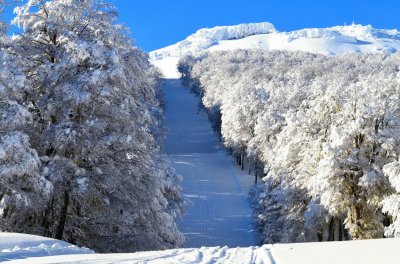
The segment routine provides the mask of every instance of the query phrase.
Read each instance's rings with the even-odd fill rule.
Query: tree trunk
[[[255,172],[255,184],[257,184],[258,178],[257,180],[258,174],[258,163],[256,159],[255,161],[255,165],[254,163],[255,169],[254,168]]]
[[[250,176],[251,172],[251,160],[249,156],[248,161],[248,173]]]
[[[242,149],[240,154],[241,156],[241,169],[243,172],[244,168],[244,152]]]
[[[67,216],[69,201],[69,193],[66,189],[64,192],[64,202],[61,209],[59,222],[56,231],[55,238],[62,241],[64,232],[65,224]]]
[[[317,233],[318,241],[321,242],[323,241],[323,229],[321,229],[320,232]]]
[[[51,219],[53,217],[54,207],[54,196],[53,196],[50,203],[46,208],[44,212],[44,214],[42,224],[43,230],[44,228],[42,235],[46,237],[50,237],[51,235],[50,229]]]
[[[350,240],[350,237],[347,229],[343,228],[343,234],[344,240]]]
[[[335,220],[334,222],[334,217],[331,217],[329,225],[328,240],[326,241],[334,241],[335,228],[334,224]]]
[[[338,240],[341,241],[343,240],[343,227],[342,220],[340,219],[338,219],[338,232],[339,230],[338,234],[339,236]]]

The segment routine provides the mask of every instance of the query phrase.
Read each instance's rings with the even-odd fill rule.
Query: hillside
[[[329,28],[311,28],[287,32],[278,32],[272,24],[264,22],[264,23],[243,24],[234,26],[223,26],[201,29],[184,40],[170,46],[150,52],[150,59],[152,63],[160,69],[166,78],[179,78],[180,76],[176,68],[178,60],[183,56],[189,54],[196,54],[205,51],[229,50],[238,49],[250,49],[303,51],[328,55],[333,55],[358,52],[369,53],[385,52],[392,53],[400,49],[400,32],[396,30],[375,29],[369,25],[365,26],[361,25],[337,26]]]

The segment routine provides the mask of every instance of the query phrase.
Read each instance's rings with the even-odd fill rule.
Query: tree
[[[375,238],[383,236],[384,220],[393,217],[393,225],[386,229],[386,236],[395,236],[397,231],[397,190],[394,183],[397,170],[391,169],[384,173],[385,165],[397,160],[400,152],[398,62],[399,54],[359,54],[330,57],[300,52],[277,51],[273,52],[263,52],[258,50],[211,52],[208,54],[183,59],[181,68],[187,83],[198,86],[204,106],[209,109],[216,107],[221,110],[224,144],[235,151],[245,150],[248,156],[255,157],[264,167],[264,188],[255,196],[258,220],[264,242],[293,242],[305,240],[312,241]]]
[[[124,27],[115,24],[116,12],[112,5],[103,0],[66,0],[52,1],[30,0],[27,4],[16,9],[17,15],[13,22],[23,27],[24,33],[16,40],[19,50],[26,58],[24,70],[32,79],[34,90],[28,95],[35,117],[37,145],[42,146],[38,151],[43,157],[47,177],[54,185],[55,190],[46,212],[46,235],[87,246],[103,252],[120,252],[168,248],[181,245],[183,241],[172,216],[167,210],[169,203],[166,188],[167,183],[165,168],[157,163],[158,150],[159,108],[155,90],[158,81],[157,73],[148,61],[147,55],[133,46]]]
[[[45,205],[46,200],[52,191],[52,185],[42,175],[40,169],[41,163],[36,151],[31,148],[28,135],[24,132],[30,125],[32,121],[32,117],[28,110],[22,105],[22,98],[24,93],[30,90],[29,83],[17,65],[18,57],[7,54],[12,44],[10,40],[5,34],[4,22],[2,24],[0,36],[0,93],[0,231],[21,232],[40,232],[41,219],[40,214]],[[0,6],[3,8],[4,2],[0,1]]]

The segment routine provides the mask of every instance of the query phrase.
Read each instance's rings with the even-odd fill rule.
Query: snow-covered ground
[[[380,263],[393,264],[400,263],[400,239],[388,239],[357,241],[315,243],[266,245],[259,247],[230,248],[226,247],[209,247],[178,249],[159,251],[141,252],[129,254],[84,254],[86,250],[76,250],[71,250],[68,246],[57,252],[65,255],[57,255],[56,251],[49,249],[49,251],[41,250],[40,254],[35,249],[39,248],[41,244],[52,245],[48,238],[36,238],[32,241],[32,236],[20,235],[15,241],[15,235],[3,234],[0,238],[1,263],[29,264],[38,263],[48,264],[67,263],[151,263],[158,264],[181,263],[202,263],[206,264],[221,263],[227,263],[231,264],[238,263],[273,264],[307,264],[322,263],[326,264],[335,263],[343,264],[347,263],[356,264]],[[28,245],[25,251],[25,255],[10,255],[4,252],[4,246],[6,242],[15,247],[22,247]],[[60,241],[56,241],[60,245],[68,245]]]
[[[355,25],[343,26],[339,26],[328,28],[312,28],[299,30],[288,32],[278,32],[271,23],[255,23],[253,24],[244,24],[233,26],[217,27],[209,29],[201,29],[194,34],[176,44],[154,51],[150,53],[150,59],[152,63],[160,69],[166,78],[179,78],[180,76],[176,68],[177,63],[181,57],[187,54],[197,54],[203,51],[210,51],[240,49],[286,50],[296,51],[297,50],[328,55],[333,55],[347,53],[363,52],[367,53],[384,52],[394,52],[400,49],[400,32],[396,30],[375,29],[370,26]]]
[[[85,254],[92,253],[94,252],[86,248],[80,248],[65,242],[49,238],[45,238],[37,236],[23,234],[7,233],[0,233],[0,262],[8,260],[19,259],[41,256],[63,255],[70,254]]]
[[[186,247],[217,246],[252,246],[256,244],[255,232],[252,223],[251,209],[247,199],[249,190],[254,181],[254,176],[246,175],[240,170],[218,140],[211,127],[206,114],[198,109],[199,100],[191,93],[181,85],[179,79],[164,80],[164,89],[166,96],[166,125],[169,130],[167,134],[165,152],[171,159],[176,170],[183,178],[183,196],[191,202],[186,213],[178,223],[182,232],[186,235],[187,239]]]

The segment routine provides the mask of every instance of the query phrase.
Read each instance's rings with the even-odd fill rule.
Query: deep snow
[[[329,28],[311,28],[287,32],[278,32],[271,23],[255,23],[253,24],[243,24],[235,26],[230,26],[201,29],[184,40],[170,46],[150,52],[150,59],[153,64],[159,68],[166,78],[179,78],[180,76],[176,68],[177,63],[182,56],[189,54],[193,55],[205,51],[210,51],[240,49],[286,50],[295,51],[297,50],[328,55],[363,52],[367,53],[386,52],[391,53],[400,49],[400,32],[396,30],[374,29],[370,25],[366,26],[358,25],[338,26]]]
[[[217,246],[251,246],[256,244],[255,232],[252,223],[251,209],[247,198],[249,190],[254,182],[254,176],[246,175],[241,171],[219,141],[212,129],[205,112],[198,109],[199,100],[188,90],[183,87],[178,79],[164,80],[163,84],[166,97],[166,126],[169,130],[167,134],[164,151],[170,157],[176,170],[183,178],[183,196],[191,202],[186,213],[178,223],[182,232],[186,235],[187,239],[186,247]]]

